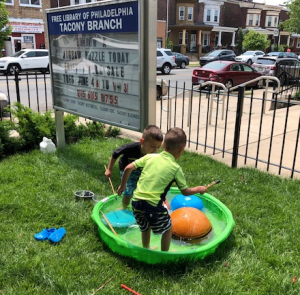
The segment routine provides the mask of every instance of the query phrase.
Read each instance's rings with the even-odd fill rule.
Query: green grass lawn
[[[25,154],[16,155],[0,161],[0,216],[1,220],[0,243],[0,294],[11,295],[60,294],[91,294],[109,278],[114,277],[98,294],[131,294],[120,288],[120,284],[125,284],[143,295],[166,294],[178,295],[197,294],[213,295],[238,294],[300,294],[300,282],[293,283],[293,277],[300,277],[300,241],[299,232],[300,216],[299,212],[300,204],[299,181],[281,178],[252,169],[233,169],[204,156],[186,152],[179,161],[183,168],[189,185],[206,185],[220,178],[221,183],[212,187],[208,192],[219,199],[231,210],[236,224],[229,238],[219,246],[214,254],[198,261],[164,265],[147,265],[114,253],[103,243],[90,216],[94,205],[92,201],[75,201],[74,192],[81,189],[90,190],[96,194],[111,195],[111,186],[104,176],[104,165],[107,165],[112,151],[116,148],[128,141],[123,139],[108,139],[103,141],[94,141],[86,140],[51,154],[43,154],[38,150]],[[39,242],[34,239],[33,235],[44,228],[63,227],[68,231],[62,241],[55,245],[47,241]],[[119,184],[119,172],[116,164],[112,180],[116,189]]]

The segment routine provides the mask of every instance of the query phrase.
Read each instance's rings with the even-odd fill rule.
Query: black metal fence
[[[171,127],[179,127],[185,130],[188,137],[188,147],[192,150],[210,155],[217,159],[225,162],[232,167],[247,165],[277,174],[292,177],[300,177],[300,166],[298,146],[300,127],[300,105],[296,99],[299,88],[299,80],[292,82],[286,80],[284,85],[278,86],[276,81],[266,83],[273,86],[260,90],[249,89],[244,85],[233,87],[228,92],[212,87],[212,90],[193,89],[179,88],[177,84],[173,86],[169,84],[169,90],[174,88],[175,95],[161,100],[157,116],[157,122],[164,133]]]
[[[295,79],[287,75],[283,85],[277,87],[276,82],[270,83],[263,89],[249,89],[244,85],[233,87],[228,91],[221,88],[213,87],[208,91],[200,89],[183,87],[176,82],[175,85],[168,84],[169,92],[162,100],[157,102],[157,125],[165,132],[171,127],[175,126],[184,129],[188,137],[188,149],[209,155],[234,167],[247,165],[277,174],[292,177],[300,177],[300,166],[298,144],[300,129],[300,105],[296,99],[299,91],[299,79]],[[14,76],[4,76],[0,77],[3,92],[7,93],[10,103],[18,101],[40,113],[52,108],[52,102],[50,80],[48,74],[35,72],[21,74]],[[1,112],[0,119],[5,119]]]

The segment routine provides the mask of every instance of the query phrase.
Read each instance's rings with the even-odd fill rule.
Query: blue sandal
[[[49,241],[55,243],[59,242],[63,237],[65,235],[66,231],[62,226],[61,228],[58,228],[60,229],[54,231],[48,238]]]
[[[34,235],[34,238],[39,241],[43,241],[48,239],[50,235],[54,233],[56,230],[55,228],[52,228],[48,229],[44,229],[40,232]]]

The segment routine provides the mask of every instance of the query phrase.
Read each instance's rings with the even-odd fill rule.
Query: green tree
[[[6,9],[5,0],[0,0],[0,56],[2,55],[1,50],[4,46],[4,42],[6,38],[10,35],[11,31],[11,28],[8,26],[7,25],[9,21],[9,15],[7,10]]]
[[[300,32],[300,0],[294,0],[290,2],[289,1],[286,5],[288,9],[289,8],[290,11],[288,12],[289,16],[289,19],[283,22],[282,25],[286,31],[288,31],[291,33],[295,33],[299,34]]]
[[[167,48],[173,50],[173,43],[167,36],[165,44],[165,48]]]
[[[243,46],[244,34],[242,29],[241,26],[238,30],[237,35],[237,40],[236,47],[237,53],[238,55],[242,54],[243,50]]]
[[[249,31],[248,33],[244,35],[244,39],[242,45],[243,43],[243,47],[246,51],[249,50],[260,50],[264,51],[266,48],[270,46],[270,42],[265,34],[263,34],[253,31]]]

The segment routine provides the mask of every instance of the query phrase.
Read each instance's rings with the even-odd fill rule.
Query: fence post
[[[236,117],[235,126],[234,141],[233,146],[232,163],[231,167],[237,167],[238,151],[239,147],[240,131],[241,124],[241,120],[243,109],[244,97],[245,87],[244,85],[240,85],[238,89],[238,97],[237,106]]]
[[[21,79],[20,80],[19,75],[17,71],[15,71],[15,77],[14,81],[15,81],[16,88],[17,102],[20,102],[20,95],[19,82]]]

